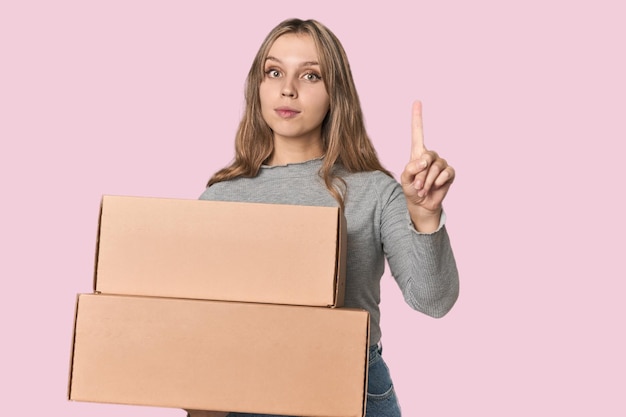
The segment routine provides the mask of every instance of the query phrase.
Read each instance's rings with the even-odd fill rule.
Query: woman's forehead
[[[314,64],[319,64],[319,57],[316,44],[310,35],[304,34],[286,33],[277,38],[269,49],[267,55],[266,60],[274,60],[282,63],[293,62]]]

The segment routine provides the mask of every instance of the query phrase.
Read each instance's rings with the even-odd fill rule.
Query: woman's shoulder
[[[229,179],[231,180],[221,181],[213,184],[207,187],[200,196],[199,199],[208,200],[228,200],[232,199],[233,195],[237,193],[235,185],[237,184],[237,179]]]

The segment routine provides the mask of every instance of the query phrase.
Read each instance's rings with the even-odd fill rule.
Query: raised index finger
[[[426,150],[424,143],[423,127],[422,116],[422,104],[420,101],[416,101],[413,103],[412,114],[412,135],[411,156],[411,160],[418,159]]]

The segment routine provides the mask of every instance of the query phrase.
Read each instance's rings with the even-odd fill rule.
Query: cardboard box
[[[345,218],[338,207],[319,207],[137,197],[103,196],[101,209],[94,288],[96,293],[120,294],[320,306],[342,306],[345,288],[345,270],[347,235]]]
[[[297,306],[96,294],[83,294],[78,297],[69,391],[69,400],[193,409],[326,417],[364,416],[365,411],[369,333],[369,316],[366,310]]]

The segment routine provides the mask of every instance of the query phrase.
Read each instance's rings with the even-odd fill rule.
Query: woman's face
[[[309,35],[293,34],[285,34],[276,39],[269,51],[264,64],[264,78],[259,88],[262,116],[274,133],[274,140],[296,140],[321,142],[321,125],[329,109],[330,100],[321,76],[318,53],[313,40]]]

